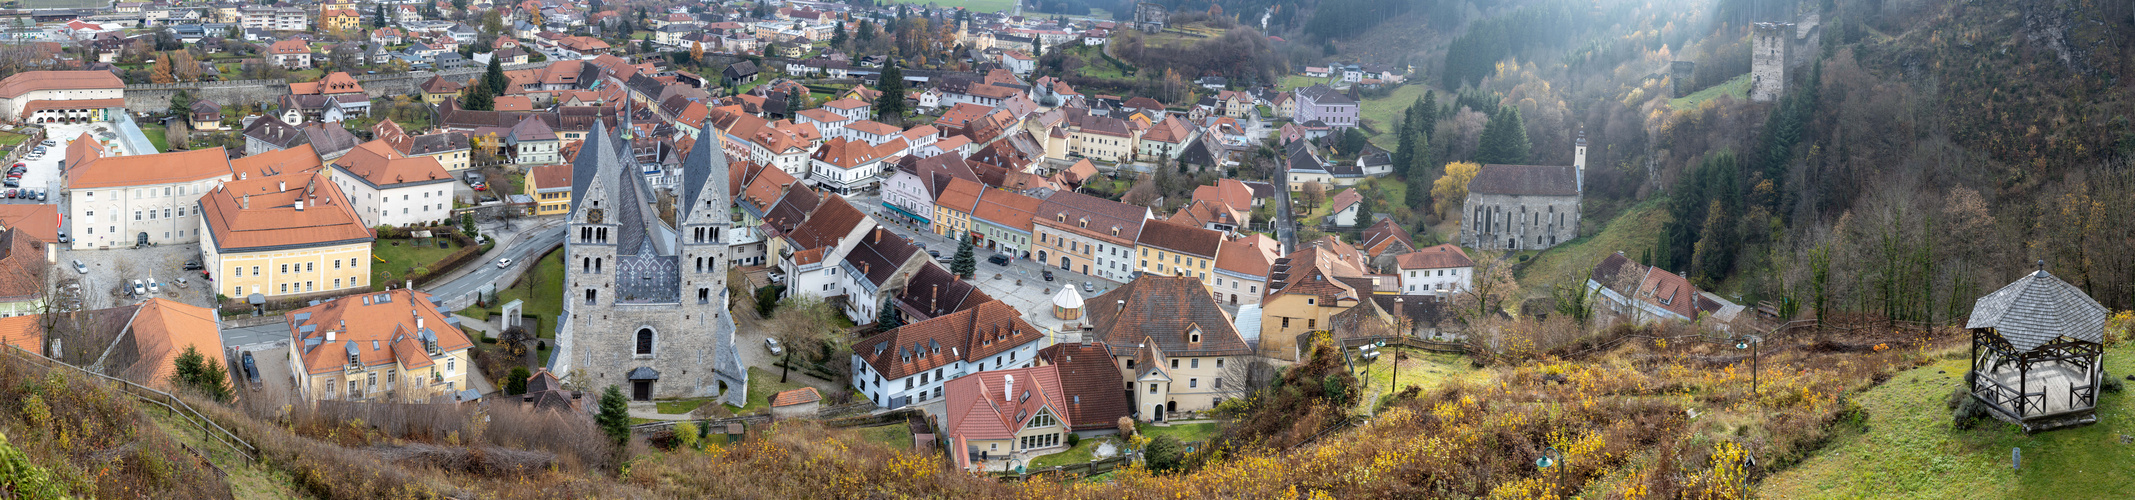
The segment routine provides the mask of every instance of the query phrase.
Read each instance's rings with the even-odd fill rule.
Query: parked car
[[[1055,276],[1053,272],[1049,270],[1043,270],[1041,273],[1044,280],[1049,282],[1055,280]]]
[[[932,258],[939,259],[943,257],[939,250],[930,250],[932,249],[926,251]]]
[[[153,277],[146,279],[147,283],[149,293],[160,293],[160,289],[161,283],[156,281]]]
[[[1095,293],[1095,287],[1089,282],[1086,281],[1082,283],[1082,288],[1085,293]]]
[[[65,232],[58,232],[58,239],[60,243],[71,243],[71,238],[69,234]]]
[[[247,379],[253,384],[257,384],[261,382],[259,374],[253,354],[249,351],[245,351],[241,356],[243,368]]]
[[[191,271],[204,269],[204,268],[200,261],[196,259],[186,261],[182,269],[182,270]]]
[[[79,260],[73,260],[72,263],[73,268],[80,274],[88,274],[88,267],[83,263]]]
[[[1004,266],[1009,265],[1011,259],[1007,255],[1001,254],[996,254],[989,256],[987,260],[992,264]]]
[[[148,291],[142,280],[137,279],[132,281],[128,289],[130,294],[133,296],[138,297],[146,295]]]
[[[774,338],[766,338],[766,346],[770,353],[774,355],[783,355],[783,349],[779,342]]]

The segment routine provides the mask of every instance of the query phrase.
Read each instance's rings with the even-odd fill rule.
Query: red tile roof
[[[200,212],[212,238],[212,243],[224,252],[371,241],[375,236],[360,220],[340,189],[321,174],[272,176],[230,181],[202,196],[200,203]],[[294,208],[297,203],[304,205],[302,209]]]
[[[33,91],[50,90],[123,89],[126,84],[110,71],[82,70],[84,71],[26,71],[12,75],[0,80],[0,98],[16,98]]]
[[[1401,269],[1435,269],[1465,267],[1473,266],[1473,261],[1457,246],[1450,244],[1443,244],[1401,255],[1396,258],[1397,267]]]
[[[341,370],[350,363],[349,348],[354,346],[357,362],[367,367],[396,363],[409,368],[429,366],[432,360],[419,340],[422,332],[431,332],[440,352],[449,353],[469,348],[473,344],[464,333],[446,322],[446,317],[431,304],[427,293],[398,288],[387,292],[345,296],[293,311],[285,316],[293,341],[292,347],[303,362],[303,369],[312,374],[327,373]],[[329,332],[335,337],[331,343],[325,340]]]
[[[233,175],[226,154],[222,147],[159,154],[107,157],[100,157],[93,153],[94,139],[77,139],[76,144],[89,143],[91,152],[86,162],[75,158],[70,144],[69,167],[66,172],[68,188],[72,189],[151,185],[195,181]]]
[[[1024,321],[1013,307],[994,299],[971,308],[912,323],[858,342],[853,352],[886,379],[897,379],[946,365],[959,360],[967,361],[983,359],[1042,339],[1043,335],[1037,328]]]
[[[1064,406],[1070,428],[1078,431],[1113,428],[1119,418],[1131,414],[1131,407],[1121,389],[1122,379],[1120,371],[1107,347],[1101,343],[1086,344],[1067,343],[1050,346],[1039,351],[1039,358],[1059,371],[1061,392],[1068,403]]]

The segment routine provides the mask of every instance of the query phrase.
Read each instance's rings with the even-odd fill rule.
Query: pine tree
[[[1409,188],[1406,193],[1404,202],[1407,206],[1420,208],[1430,206],[1430,196],[1431,184],[1437,177],[1431,167],[1430,138],[1419,129],[1410,129],[1402,139],[1402,146],[1412,148],[1407,164],[1396,164],[1395,168],[1403,169]]]
[[[628,414],[628,401],[617,385],[609,385],[605,389],[599,399],[598,410],[596,417],[596,423],[605,433],[619,444],[626,444],[630,436],[630,418]]]
[[[375,28],[383,28],[388,26],[388,19],[386,13],[385,6],[381,4],[376,7],[374,25]]]
[[[875,326],[877,331],[887,331],[895,329],[902,326],[902,319],[895,308],[893,301],[889,298],[885,298],[879,308]]]
[[[892,124],[902,124],[906,109],[906,104],[904,99],[905,89],[898,63],[893,56],[885,65],[879,78],[877,88],[881,93],[874,107],[879,121]]]
[[[1435,125],[1441,114],[1435,98],[1435,92],[1427,90],[1423,98],[1421,110],[1411,109],[1412,116],[1420,117],[1421,130],[1427,138],[1435,134]]]
[[[226,400],[230,394],[227,372],[220,364],[209,360],[194,346],[188,345],[185,349],[174,361],[173,372],[169,381],[174,386],[196,390],[218,401]]]
[[[832,47],[843,47],[848,38],[843,22],[835,23],[834,29],[830,43]]]
[[[464,101],[462,105],[462,109],[481,111],[494,111],[494,95],[490,90],[489,85],[479,83],[468,87],[464,91]]]
[[[501,59],[493,54],[480,84],[488,89],[492,96],[504,95],[508,92],[509,81],[501,67]]]
[[[964,279],[971,279],[976,273],[976,264],[973,245],[968,237],[959,238],[959,246],[951,265],[951,271]]]
[[[1503,107],[1490,118],[1479,140],[1479,145],[1474,161],[1481,164],[1525,164],[1528,160],[1530,145],[1519,114],[1515,107]]]

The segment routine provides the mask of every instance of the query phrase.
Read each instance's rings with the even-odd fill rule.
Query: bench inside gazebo
[[[2040,269],[1978,300],[1966,328],[1972,332],[1972,364],[1969,391],[1998,419],[2018,424],[2030,432],[2093,423],[2096,392],[2102,381],[2102,343],[2107,310],[2079,289]]]

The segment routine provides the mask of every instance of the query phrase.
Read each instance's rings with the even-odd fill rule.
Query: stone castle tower
[[[1775,101],[1784,94],[1796,30],[1794,23],[1754,23],[1752,37],[1752,58],[1750,98],[1754,102],[1768,102]]]
[[[627,111],[613,137],[604,124],[596,124],[573,164],[572,208],[564,246],[566,266],[564,311],[557,336],[558,351],[550,369],[593,391],[615,384],[634,399],[721,396],[722,403],[745,405],[747,377],[734,344],[735,323],[729,313],[726,279],[728,249],[722,237],[731,227],[727,161],[714,134],[702,134],[684,162],[678,212],[679,231],[660,219],[654,195],[629,147],[633,131]]]

